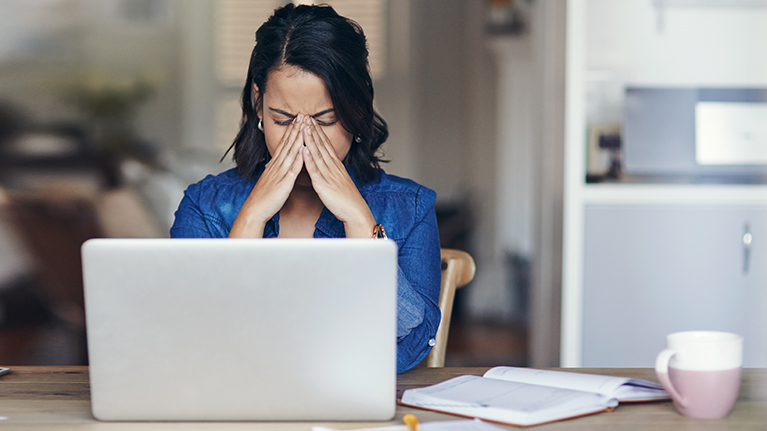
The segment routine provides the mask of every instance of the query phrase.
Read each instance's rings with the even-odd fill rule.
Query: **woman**
[[[365,36],[357,23],[338,15],[330,6],[296,6],[289,4],[279,9],[258,30],[242,98],[243,114],[240,130],[233,143],[236,168],[215,176],[210,176],[188,188],[178,209],[171,237],[328,238],[368,238],[388,235],[398,246],[397,370],[403,372],[418,364],[428,353],[433,344],[440,317],[437,304],[440,287],[440,249],[434,209],[435,193],[411,181],[386,174],[380,167],[376,152],[389,135],[386,124],[373,108],[373,89],[369,71]]]

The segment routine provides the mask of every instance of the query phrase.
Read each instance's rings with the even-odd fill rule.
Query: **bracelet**
[[[384,228],[382,224],[377,224],[374,228],[373,230],[372,239],[386,239],[387,237]]]

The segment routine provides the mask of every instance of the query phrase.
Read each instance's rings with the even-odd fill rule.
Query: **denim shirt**
[[[437,193],[412,181],[387,174],[382,171],[380,178],[363,184],[350,174],[378,223],[383,225],[388,237],[396,242],[398,249],[397,373],[401,373],[417,365],[431,350],[440,320],[438,304],[441,275],[440,247],[434,205]],[[176,213],[170,235],[174,238],[226,238],[240,210],[258,179],[244,179],[236,170],[231,169],[216,176],[210,175],[201,181],[188,187]],[[344,225],[325,207],[315,225],[314,238],[345,238]],[[265,225],[264,238],[273,238],[279,235],[279,212]]]

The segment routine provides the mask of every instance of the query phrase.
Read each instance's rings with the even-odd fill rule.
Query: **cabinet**
[[[683,177],[674,172],[634,175],[633,180],[608,183],[586,183],[588,136],[597,127],[609,125],[620,131],[624,124],[626,89],[634,86],[666,88],[728,87],[767,88],[767,63],[757,53],[760,41],[767,40],[767,5],[749,9],[728,5],[726,14],[712,14],[706,2],[684,2],[688,7],[641,0],[568,0],[565,122],[565,167],[560,365],[566,367],[651,367],[669,332],[698,329],[730,330],[744,335],[745,366],[767,367],[767,313],[760,311],[767,308],[767,180],[763,177],[743,180],[738,173],[720,178]],[[700,56],[699,46],[707,46],[707,56]],[[759,33],[745,33],[744,28],[759,28]],[[710,33],[715,15],[718,32]],[[746,233],[750,233],[750,245],[743,244]],[[760,58],[759,64],[748,63],[751,58]],[[737,173],[737,165],[727,169]]]
[[[767,205],[717,205],[595,204],[585,206],[584,245],[582,367],[653,367],[655,355],[665,346],[665,334],[685,330],[721,330],[744,334],[744,366],[766,367],[767,364],[767,269]]]

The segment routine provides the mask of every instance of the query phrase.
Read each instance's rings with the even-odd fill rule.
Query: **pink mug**
[[[738,395],[741,379],[743,337],[732,333],[712,331],[689,331],[669,334],[667,338],[667,348],[660,352],[656,360],[656,374],[663,387],[670,395],[676,408],[682,415],[697,418],[719,418],[727,416],[733,407]]]

